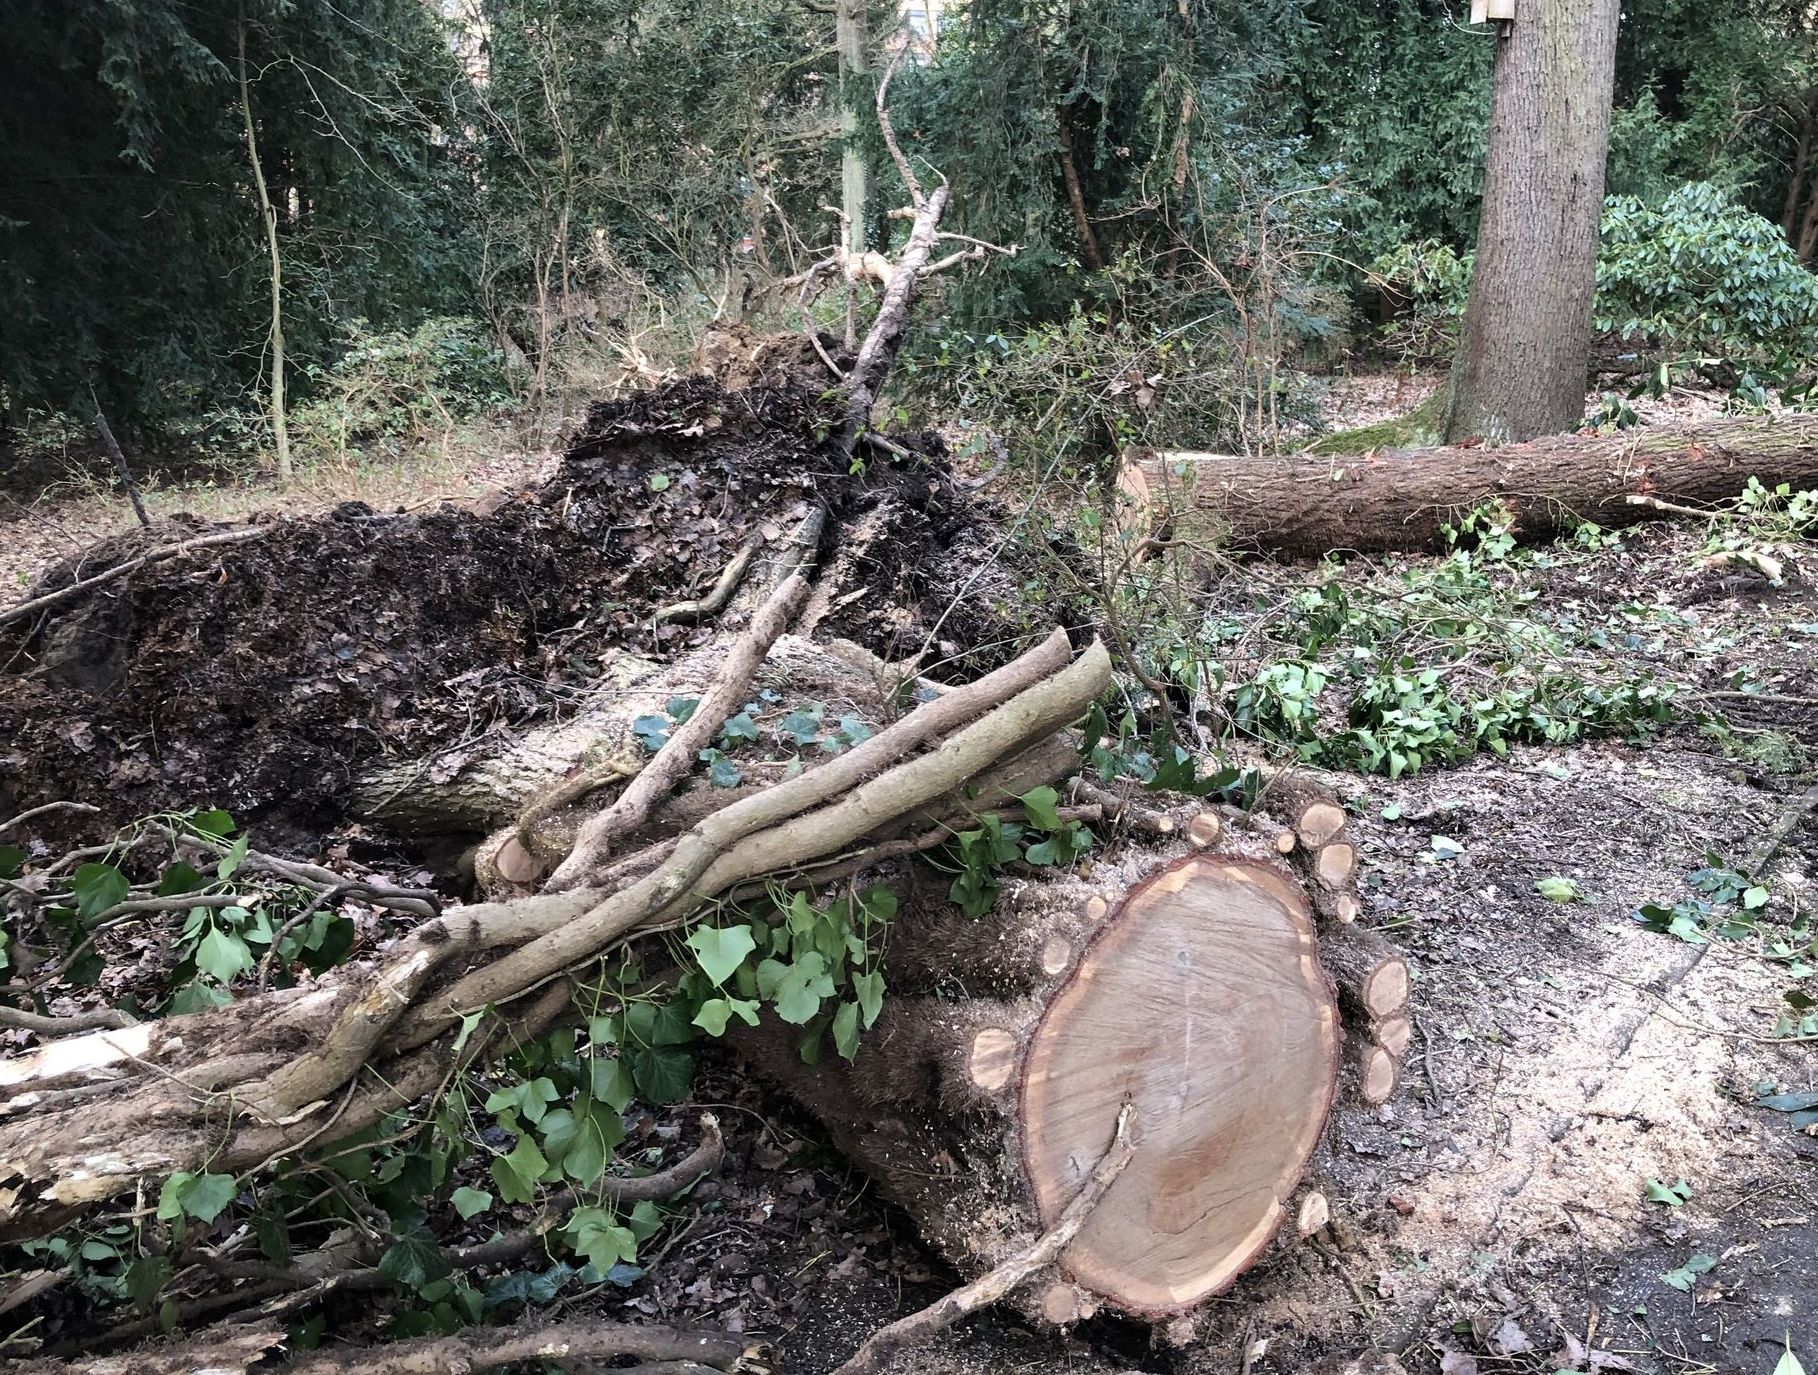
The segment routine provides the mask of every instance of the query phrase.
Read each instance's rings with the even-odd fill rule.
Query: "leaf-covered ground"
[[[855,467],[831,447],[821,398],[791,383],[728,393],[700,378],[593,408],[555,475],[534,493],[486,509],[387,514],[348,502],[325,517],[274,520],[267,537],[143,572],[0,630],[0,811],[57,798],[94,802],[122,821],[181,797],[305,824],[332,814],[359,768],[377,759],[469,756],[523,725],[562,711],[616,646],[664,656],[710,633],[676,623],[652,625],[655,609],[708,590],[752,531],[780,542],[814,503],[841,519],[868,516],[885,534],[848,573],[866,592],[835,607],[822,626],[892,658],[913,657],[945,643],[1004,653],[997,611],[953,603],[952,590],[977,563],[968,553],[989,535],[939,457]],[[46,573],[31,592],[46,593],[198,529],[174,522],[109,540]]]

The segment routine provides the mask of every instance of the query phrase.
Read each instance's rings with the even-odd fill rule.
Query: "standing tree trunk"
[[[1497,51],[1484,199],[1475,268],[1454,370],[1445,437],[1451,444],[1478,437],[1501,444],[1574,429],[1582,417],[1621,0],[1525,0]]]
[[[869,73],[868,47],[863,0],[837,0],[836,31],[840,80],[840,117],[843,251],[849,258],[864,253],[868,245],[867,218],[869,203],[870,170],[859,140],[859,109],[862,98],[861,79]],[[847,282],[846,347],[851,348],[856,345],[855,290],[849,274]]]
[[[285,365],[282,315],[283,279],[276,210],[270,196],[259,154],[247,72],[245,23],[243,14],[237,27],[238,87],[246,144],[268,249],[271,316],[269,335],[271,359],[270,407],[279,480],[287,483],[292,475],[285,396]]]

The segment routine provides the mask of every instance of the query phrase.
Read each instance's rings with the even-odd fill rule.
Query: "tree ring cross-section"
[[[1149,1315],[1186,1311],[1230,1285],[1279,1228],[1323,1129],[1337,1084],[1340,1040],[1333,989],[1317,958],[1314,919],[1301,888],[1284,873],[1252,861],[1197,854],[1167,866],[1130,891],[1046,1008],[1028,1051],[1020,1094],[1025,1166],[1043,1221],[1051,1226],[1096,1164],[1123,1103],[1134,1105],[1136,1157],[1060,1260],[1073,1282],[1125,1311]]]

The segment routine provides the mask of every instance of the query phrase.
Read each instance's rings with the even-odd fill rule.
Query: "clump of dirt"
[[[490,510],[385,515],[351,502],[325,518],[268,520],[265,537],[146,567],[0,631],[0,808],[15,809],[58,797],[95,803],[118,821],[168,806],[225,805],[240,815],[333,816],[356,771],[379,758],[412,758],[554,715],[585,689],[602,655],[621,646],[662,657],[699,643],[713,629],[652,623],[657,608],[708,591],[754,529],[783,539],[814,502],[829,508],[829,529],[884,507],[895,513],[852,577],[888,568],[888,581],[842,588],[828,627],[889,657],[921,649],[961,579],[954,560],[984,540],[966,533],[981,521],[939,454],[855,466],[831,440],[839,419],[821,393],[794,382],[728,392],[705,377],[593,406],[553,478],[538,491]],[[207,528],[192,521],[103,541],[76,565],[49,573],[31,595],[49,592]],[[1004,642],[973,610],[944,631],[968,643]]]

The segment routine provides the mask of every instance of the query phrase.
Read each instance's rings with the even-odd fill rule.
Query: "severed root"
[[[500,877],[517,884],[532,884],[541,874],[543,866],[536,857],[536,837],[549,818],[566,808],[582,802],[598,789],[614,782],[635,778],[644,766],[643,759],[613,758],[586,769],[532,800],[519,814],[512,833],[493,853],[492,862]]]
[[[972,1313],[999,1301],[1052,1264],[1080,1232],[1100,1201],[1136,1154],[1128,1133],[1133,1109],[1127,1104],[1120,1112],[1111,1144],[1079,1192],[1062,1213],[1055,1226],[1029,1248],[1005,1260],[977,1280],[947,1294],[932,1305],[895,1322],[875,1333],[833,1375],[874,1375],[893,1354],[935,1335]]]
[[[659,609],[652,619],[656,625],[678,622],[691,624],[716,615],[726,606],[744,578],[764,541],[762,532],[754,532],[740,548],[707,595],[697,600],[685,600]]]

